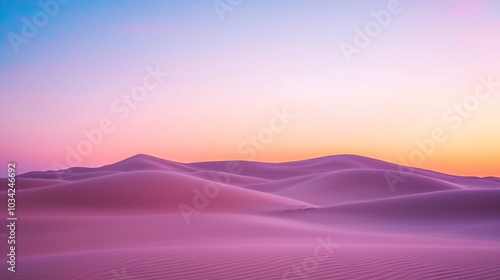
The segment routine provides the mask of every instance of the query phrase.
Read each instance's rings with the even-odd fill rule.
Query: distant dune
[[[225,162],[178,163],[145,155],[137,155],[122,161],[98,168],[72,168],[61,171],[31,172],[18,176],[16,197],[18,201],[18,272],[14,274],[2,269],[0,279],[305,279],[500,279],[500,179],[453,176],[423,169],[407,170],[391,163],[353,155],[342,155],[282,163],[268,163],[243,161]],[[385,178],[388,173],[401,175],[404,180],[391,187]],[[5,202],[7,180],[2,178],[0,196]],[[1,254],[1,261],[5,264],[7,254]]]

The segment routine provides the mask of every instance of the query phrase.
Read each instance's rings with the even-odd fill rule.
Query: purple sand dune
[[[99,168],[72,168],[61,171],[31,172],[17,177],[17,272],[0,271],[0,279],[500,279],[500,179],[492,177],[483,178],[454,176],[421,169],[409,169],[390,163],[353,155],[332,156],[285,163],[268,163],[243,161],[227,162],[178,163],[145,155],[139,155]],[[405,179],[394,188],[390,187],[385,176],[389,172],[398,172],[405,169]],[[0,195],[4,202],[7,198],[7,191],[2,187]],[[1,254],[0,261],[6,264],[6,254]],[[7,179],[1,178],[2,186],[7,186]]]

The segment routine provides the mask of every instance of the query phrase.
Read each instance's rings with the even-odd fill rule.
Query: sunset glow
[[[0,55],[0,125],[9,132],[0,136],[2,162],[17,161],[20,171],[47,170],[59,166],[99,166],[141,153],[182,162],[237,159],[278,162],[335,154],[357,154],[402,164],[401,158],[408,160],[419,147],[416,142],[429,138],[435,129],[442,129],[446,138],[418,167],[462,175],[500,175],[500,121],[499,52],[500,4],[495,1],[402,1],[395,4],[390,1],[361,1],[355,2],[321,1],[247,1],[222,14],[222,20],[210,1],[110,1],[105,4],[94,1],[67,2],[27,43],[12,42],[7,33],[23,34],[23,17],[31,20],[40,7],[34,2],[28,5],[4,0],[2,10],[2,51]],[[386,22],[365,47],[346,57],[341,44],[355,46],[359,30],[363,30],[392,5],[395,11]],[[268,126],[276,111],[285,110],[294,116],[262,149],[244,144]],[[80,142],[90,141],[85,134],[100,128],[103,120],[108,131],[88,147]],[[138,88],[155,71],[149,82],[156,87],[142,94]],[[68,160],[68,155],[77,151],[81,143],[79,159]],[[480,99],[473,94],[488,79]]]

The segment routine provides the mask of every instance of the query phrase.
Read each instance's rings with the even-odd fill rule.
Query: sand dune
[[[209,195],[218,197],[209,203],[204,211],[208,212],[217,211],[224,211],[238,213],[243,212],[254,212],[275,209],[299,208],[303,206],[314,207],[310,204],[284,197],[223,184],[209,184],[213,182],[191,176],[169,171],[162,172],[156,171],[138,171],[132,172],[117,173],[106,176],[100,176],[94,179],[84,179],[62,183],[52,186],[46,186],[22,191],[23,200],[26,206],[19,210],[24,215],[46,215],[50,213],[54,215],[94,215],[98,213],[102,215],[126,214],[131,215],[171,213],[179,213],[178,207],[180,203],[190,204],[198,192],[203,194],[207,201],[211,198],[204,195],[207,188]]]
[[[303,270],[301,264],[313,255],[313,249],[307,246],[289,247],[253,246],[255,247],[234,247],[172,248],[102,251],[92,251],[79,253],[28,258],[25,263],[33,273],[23,278],[19,274],[9,279],[35,280],[40,279],[68,279],[67,275],[72,275],[72,279],[105,279],[130,280],[153,279],[246,279],[251,280],[274,279],[312,279],[325,280],[340,279],[344,280],[355,279],[451,279],[498,279],[498,261],[500,254],[498,249],[458,247],[454,248],[426,247],[416,248],[340,247],[330,255],[312,264],[309,270]],[[51,269],[54,263],[59,263],[58,269]]]
[[[73,168],[62,171],[32,172],[18,176],[18,272],[14,275],[1,270],[1,279],[500,279],[500,179],[492,177],[484,178],[454,176],[421,169],[410,169],[374,159],[348,155],[333,156],[277,164],[245,161],[227,162],[179,163],[143,155],[138,155],[119,162],[98,168]],[[386,181],[385,173],[405,171],[405,180],[392,189]],[[239,167],[237,172],[228,173],[228,165]],[[314,254],[322,250],[325,258],[320,260]],[[0,192],[1,199],[6,200],[6,192],[4,188]],[[4,177],[1,182],[4,187],[7,181]],[[5,264],[4,253],[0,259]]]
[[[414,175],[407,178],[405,184],[399,187],[397,192],[393,192],[386,181],[384,173],[386,171],[366,169],[350,169],[318,174],[308,175],[286,179],[248,185],[244,187],[265,192],[272,192],[284,196],[303,200],[315,204],[326,206],[343,203],[376,199],[387,198],[397,196],[408,195],[449,190],[464,190],[468,188],[457,184],[419,175]]]

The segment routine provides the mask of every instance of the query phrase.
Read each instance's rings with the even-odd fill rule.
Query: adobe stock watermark
[[[34,38],[38,33],[40,29],[44,27],[48,24],[50,19],[56,16],[60,11],[62,5],[66,5],[70,0],[41,0],[37,3],[40,8],[38,12],[34,13],[30,20],[28,17],[22,17],[21,20],[23,23],[20,34],[10,32],[6,35],[9,41],[12,48],[16,54],[19,52],[19,48],[21,44],[28,44],[30,39]]]
[[[217,198],[222,190],[230,184],[231,174],[237,175],[242,173],[243,170],[239,162],[227,162],[225,172],[217,171],[213,171],[209,173],[211,180],[205,184],[201,190],[197,188],[193,188],[193,197],[190,205],[183,203],[178,204],[178,208],[186,224],[191,224],[191,215],[198,215],[209,205],[211,201]],[[260,129],[257,134],[249,137],[238,146],[238,151],[240,155],[247,156],[246,160],[251,160],[255,158],[258,151],[264,150],[266,145],[274,141],[275,135],[284,131],[285,129],[296,116],[288,112],[286,107],[280,110],[273,108],[273,116],[268,123],[268,125]]]
[[[392,23],[393,17],[401,13],[405,9],[400,0],[389,0],[385,9],[378,11],[371,11],[370,13],[372,20],[366,23],[363,28],[357,27],[354,29],[355,33],[351,44],[342,41],[339,45],[340,50],[348,63],[351,63],[353,54],[359,55],[362,51],[370,46],[373,40],[381,34],[383,30],[389,26]]]
[[[446,126],[434,128],[430,133],[428,138],[415,140],[415,147],[406,157],[400,156],[399,159],[398,171],[387,171],[383,174],[392,192],[396,191],[396,185],[405,182],[406,178],[410,176],[414,173],[414,169],[423,165],[427,159],[433,155],[439,146],[445,143],[448,139],[450,131],[455,131],[461,128],[465,120],[469,119],[479,107],[496,94],[500,96],[500,81],[494,81],[492,74],[485,77],[480,77],[479,82],[475,88],[474,92],[468,95],[460,102],[454,104],[442,114],[442,118]]]
[[[283,273],[281,280],[290,280],[294,279],[305,280],[309,278],[309,276],[316,272],[320,263],[320,262],[324,261],[330,257],[334,253],[334,249],[340,248],[341,244],[337,243],[332,243],[330,234],[324,239],[320,237],[316,238],[317,244],[311,256],[304,259],[299,263],[294,265]]]
[[[240,155],[247,156],[246,159],[248,160],[252,160],[256,158],[258,151],[261,151],[265,149],[266,145],[274,141],[275,135],[282,132],[289,125],[291,120],[295,118],[295,115],[289,113],[285,107],[280,111],[275,108],[273,111],[274,115],[269,121],[267,126],[263,127],[254,135],[250,136],[238,146],[238,151]]]
[[[115,98],[110,104],[110,110],[118,120],[108,117],[101,118],[93,129],[82,129],[82,138],[74,145],[68,145],[65,147],[66,153],[64,164],[56,161],[52,162],[52,169],[57,170],[56,174],[61,181],[63,173],[68,171],[66,169],[72,166],[79,166],[85,157],[89,156],[95,148],[103,143],[105,136],[112,133],[115,130],[117,121],[124,122],[130,115],[131,111],[137,109],[139,105],[146,100],[150,93],[157,89],[163,83],[165,78],[170,74],[161,70],[159,65],[153,66],[147,66],[145,70],[146,74],[143,77],[141,83],[133,87],[128,94],[123,94],[119,97]]]
[[[225,15],[227,12],[231,12],[235,11],[236,8],[244,2],[244,0],[216,0],[213,2],[213,6],[221,22],[225,20]]]
[[[119,271],[114,269],[110,271],[113,276],[111,279],[112,280],[139,280],[139,279],[133,276],[128,275],[124,267]]]

